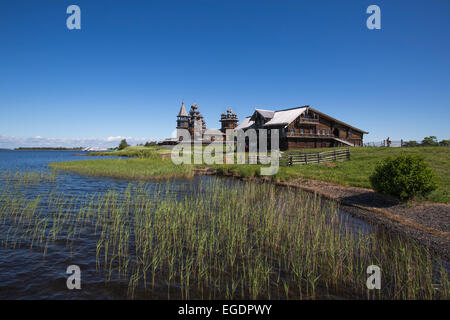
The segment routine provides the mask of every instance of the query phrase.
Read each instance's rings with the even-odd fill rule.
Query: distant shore
[[[25,151],[83,151],[84,148],[80,147],[76,148],[72,148],[56,147],[18,147],[20,148],[10,149],[3,149],[6,150]]]

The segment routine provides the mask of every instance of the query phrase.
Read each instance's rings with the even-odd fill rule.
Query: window
[[[290,129],[290,131],[293,135],[295,131],[295,129],[293,127]]]
[[[328,129],[328,135],[332,134],[331,133],[330,129]]]
[[[300,130],[301,134],[304,134],[304,129],[303,128]]]
[[[310,134],[313,134],[313,129],[310,129]]]
[[[322,129],[322,135],[325,135],[325,129]]]

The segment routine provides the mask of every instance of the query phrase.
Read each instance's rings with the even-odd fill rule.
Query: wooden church
[[[319,148],[345,146],[363,146],[363,135],[369,133],[344,122],[336,119],[317,110],[309,106],[305,106],[274,111],[256,108],[252,115],[246,118],[238,125],[238,116],[230,109],[221,115],[220,121],[221,125],[220,130],[216,129],[207,129],[205,121],[196,103],[193,104],[188,113],[183,102],[177,116],[177,138],[172,141],[178,144],[182,139],[179,129],[184,129],[188,130],[191,136],[196,139],[200,139],[205,144],[215,141],[221,141],[225,140],[225,133],[227,129],[240,130],[246,131],[252,129],[258,130],[267,129],[268,145],[270,148],[271,134],[271,130],[275,129],[279,129],[279,146],[281,150],[312,148]]]
[[[189,131],[190,136],[202,141],[202,143],[208,144],[214,141],[225,141],[225,133],[227,129],[233,129],[237,126],[238,120],[237,115],[228,108],[227,112],[222,114],[220,119],[221,125],[221,129],[207,129],[205,121],[198,108],[198,105],[194,102],[188,114],[183,101],[177,116],[177,136],[179,142],[182,135],[178,132],[181,128]]]

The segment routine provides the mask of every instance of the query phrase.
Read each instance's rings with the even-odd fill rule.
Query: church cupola
[[[179,112],[177,116],[177,129],[188,129],[189,127],[189,116],[187,112],[185,106],[183,101]]]
[[[228,129],[233,129],[237,126],[238,120],[236,113],[233,113],[231,109],[229,108],[226,113],[222,113],[220,121],[221,123],[221,131],[224,132]]]
[[[206,129],[206,124],[204,120],[203,116],[198,109],[198,106],[195,102],[191,107],[190,111],[189,112],[189,129],[192,136],[197,136],[197,137],[201,136]]]

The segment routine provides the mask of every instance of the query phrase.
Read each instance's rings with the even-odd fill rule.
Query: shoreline
[[[411,201],[405,204],[388,196],[379,194],[368,188],[349,186],[335,183],[316,180],[306,177],[293,179],[287,182],[261,176],[240,174],[240,172],[233,172],[217,169],[203,165],[191,167],[190,173],[174,174],[175,169],[181,169],[177,166],[169,165],[165,171],[152,174],[139,170],[130,174],[128,166],[123,167],[127,161],[145,161],[144,159],[138,160],[134,154],[126,159],[122,158],[119,162],[122,172],[112,172],[103,168],[97,172],[92,170],[87,167],[82,170],[71,166],[75,163],[70,161],[64,168],[54,163],[49,166],[57,169],[66,170],[85,175],[135,180],[159,180],[165,178],[184,178],[196,175],[215,175],[221,177],[229,177],[246,181],[272,183],[278,186],[296,188],[317,194],[324,198],[338,202],[341,207],[352,216],[369,223],[375,227],[389,230],[398,234],[412,238],[428,248],[443,258],[450,262],[450,204],[435,202]],[[166,156],[162,154],[155,154],[151,161],[158,159],[164,163]],[[83,160],[83,162],[99,160]],[[118,169],[114,165],[114,170]]]

